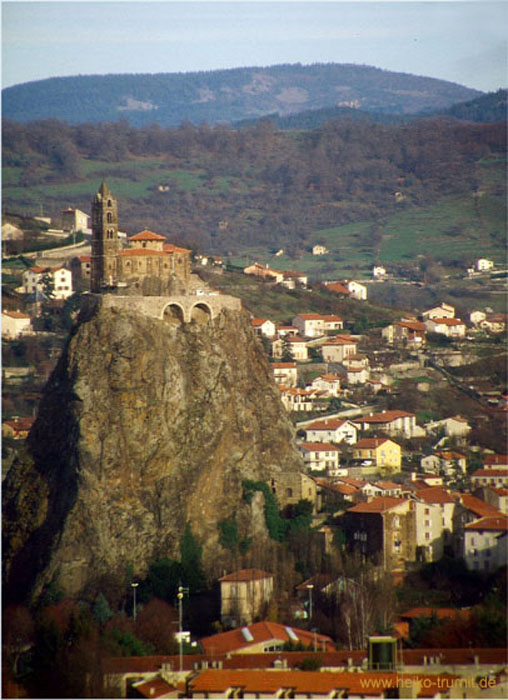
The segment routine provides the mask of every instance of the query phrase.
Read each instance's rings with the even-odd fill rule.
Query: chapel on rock
[[[123,295],[150,296],[163,296],[186,293],[191,278],[190,255],[191,251],[168,243],[164,236],[146,230],[128,238],[129,248],[121,248],[118,233],[118,205],[107,185],[103,183],[92,201],[91,293],[103,293],[116,290]]]

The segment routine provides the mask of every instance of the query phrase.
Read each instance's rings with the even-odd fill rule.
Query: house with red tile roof
[[[466,331],[466,324],[459,319],[453,318],[430,318],[424,322],[428,332],[436,333],[444,335],[450,338],[461,338],[465,337]]]
[[[406,438],[419,436],[422,430],[416,423],[416,418],[415,414],[397,410],[387,410],[380,413],[371,414],[354,419],[354,423],[362,430],[376,430],[392,436],[400,435]]]
[[[506,488],[491,486],[480,488],[479,492],[475,492],[475,494],[487,503],[493,506],[506,515],[508,514],[508,489]]]
[[[276,327],[274,323],[268,319],[252,318],[250,322],[253,329],[256,334],[260,336],[264,336],[269,338],[273,338],[276,333]]]
[[[487,469],[479,469],[474,472],[471,477],[472,484],[474,488],[478,488],[486,486],[491,486],[500,488],[504,488],[508,487],[508,469],[497,469],[489,468]]]
[[[279,359],[283,357],[284,351],[284,345],[286,344],[293,359],[297,361],[306,361],[308,358],[308,348],[306,340],[299,336],[291,336],[287,335],[284,339],[278,338],[272,342],[272,356]]]
[[[372,438],[368,437],[359,439],[353,446],[353,459],[358,461],[360,464],[369,463],[383,472],[390,473],[400,472],[401,468],[401,448],[397,443],[387,438]]]
[[[494,454],[486,456],[483,460],[483,469],[503,469],[508,470],[508,455]]]
[[[273,574],[257,569],[250,568],[233,572],[220,578],[221,604],[221,619],[223,623],[230,625],[249,624],[259,615],[270,600],[273,594],[273,584],[274,578]]]
[[[338,447],[330,443],[320,442],[301,442],[298,447],[301,453],[307,468],[311,471],[326,471],[330,475],[335,474],[340,465],[340,451]]]
[[[441,450],[421,458],[420,463],[421,467],[427,471],[448,477],[453,477],[459,472],[466,473],[467,465],[466,456],[462,453],[452,450]]]
[[[296,362],[275,362],[270,364],[273,373],[275,384],[290,387],[296,387],[298,378],[297,367]]]
[[[201,639],[200,643],[203,649],[204,653],[212,655],[217,654],[235,654],[271,652],[281,650],[286,643],[300,644],[311,649],[315,647],[321,651],[332,651],[335,647],[334,642],[330,637],[307,630],[292,627],[268,621],[262,621],[214,635]]]
[[[466,562],[469,569],[487,572],[491,572],[507,564],[508,558],[507,536],[508,532],[508,516],[501,514],[484,516],[465,525],[461,542],[463,547],[461,554]]]
[[[300,313],[292,319],[292,325],[298,328],[300,334],[305,338],[319,337],[331,331],[343,329],[344,324],[343,319],[335,315],[323,315],[315,313]]]
[[[244,268],[243,272],[248,275],[252,275],[264,278],[274,282],[277,284],[282,283],[284,279],[284,275],[281,271],[272,269],[267,265],[263,265],[256,262],[253,264]]]
[[[348,356],[357,354],[357,341],[348,336],[338,335],[322,344],[322,354],[324,362],[341,363]]]
[[[352,421],[335,418],[327,418],[329,419],[317,420],[304,427],[307,442],[330,442],[338,444],[344,441],[349,444],[354,444],[357,440],[357,427]]]
[[[11,310],[3,310],[2,313],[2,331],[1,329],[2,338],[8,339],[14,339],[20,336],[30,334],[33,332],[32,325],[32,320],[29,315],[19,311]]]
[[[341,385],[340,376],[336,374],[323,374],[313,380],[310,386],[313,388],[326,392],[325,396],[334,397],[338,397],[341,393]]]
[[[416,555],[416,526],[414,514],[414,504],[411,499],[381,496],[374,498],[368,502],[360,503],[347,510],[342,519],[343,528],[346,536],[346,546],[351,550],[378,561],[387,571],[403,570],[406,561],[415,561]]]
[[[397,321],[382,329],[382,337],[390,344],[401,344],[405,343],[411,346],[421,346],[425,344],[426,340],[426,327],[424,323],[416,320],[403,320]]]

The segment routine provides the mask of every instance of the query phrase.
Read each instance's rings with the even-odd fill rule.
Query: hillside
[[[318,280],[337,275],[337,268],[371,266],[374,261],[414,261],[414,253],[463,262],[479,250],[501,262],[505,237],[505,130],[503,124],[474,124],[448,120],[426,119],[404,124],[386,125],[348,121],[328,123],[310,132],[282,132],[265,122],[238,131],[228,127],[184,124],[178,129],[156,127],[132,128],[127,123],[70,126],[58,121],[34,122],[27,125],[3,122],[3,211],[38,215],[42,209],[58,221],[61,210],[70,205],[88,212],[92,195],[105,179],[120,202],[120,228],[132,234],[147,227],[196,250],[237,259],[245,256],[289,268],[303,269]],[[325,244],[332,254],[321,259],[309,253],[314,243]],[[280,248],[284,248],[285,258],[269,259]],[[358,276],[358,269],[346,274]]]
[[[364,110],[398,114],[410,114],[427,110],[443,110],[458,102],[470,100],[480,95],[478,91],[446,81],[383,70],[369,66],[330,63],[304,66],[300,64],[242,68],[193,73],[96,75],[53,78],[9,87],[2,91],[3,117],[21,122],[55,118],[72,123],[115,121],[123,119],[134,125],[159,124],[165,126],[177,125],[186,120],[198,124],[204,121],[210,124],[225,123],[277,113],[282,117],[305,110],[329,107],[352,107]]]
[[[506,121],[507,117],[507,89],[502,89],[495,92],[489,93],[473,100],[457,104],[440,113],[451,116],[458,119],[481,123],[489,123]]]

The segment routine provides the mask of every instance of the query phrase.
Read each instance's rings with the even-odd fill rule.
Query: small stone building
[[[264,608],[271,598],[273,593],[273,574],[257,569],[243,569],[227,575],[219,579],[221,587],[221,621],[225,624],[230,626],[247,625],[253,622],[256,617],[262,614]]]

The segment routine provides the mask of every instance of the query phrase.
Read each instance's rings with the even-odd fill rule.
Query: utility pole
[[[178,597],[179,617],[179,669],[181,673],[183,669],[183,636],[182,632],[183,614],[183,598],[185,594],[188,595],[189,593],[189,588],[184,587],[180,585],[178,588],[177,599]]]
[[[314,586],[313,584],[309,584],[306,586],[309,592],[309,621],[312,620],[313,608],[313,602],[312,593]]]

